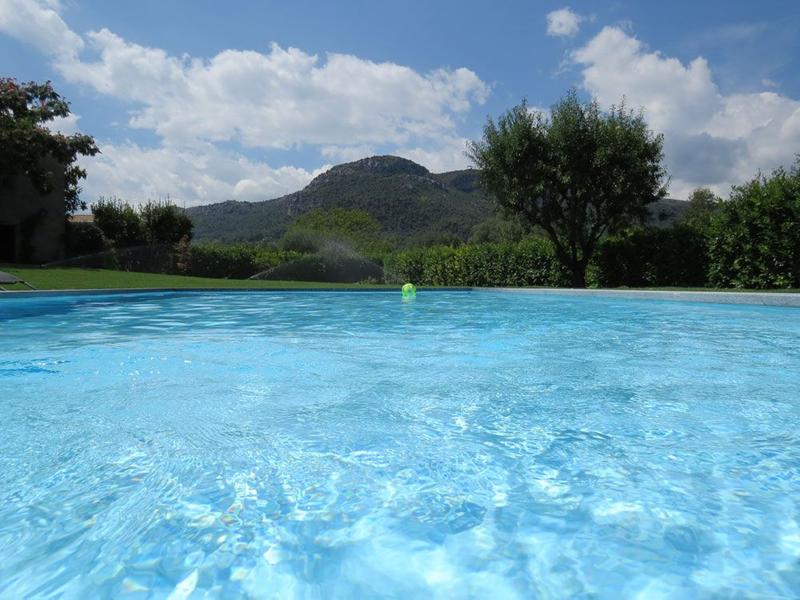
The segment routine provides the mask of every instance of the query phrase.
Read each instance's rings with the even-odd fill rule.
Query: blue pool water
[[[791,309],[521,294],[424,292],[407,304],[395,293],[181,293],[0,299],[0,597],[351,598],[787,598],[800,596],[800,309]]]

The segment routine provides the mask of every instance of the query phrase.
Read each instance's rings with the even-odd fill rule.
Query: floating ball
[[[416,293],[416,287],[411,283],[407,283],[402,286],[401,290],[403,298],[411,298],[415,297]]]

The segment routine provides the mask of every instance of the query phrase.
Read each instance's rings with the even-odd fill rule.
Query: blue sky
[[[758,172],[790,163],[800,148],[800,5],[796,2],[534,2],[354,2],[233,2],[191,1],[92,2],[79,0],[0,0],[0,74],[24,80],[51,80],[71,102],[76,118],[54,125],[65,132],[79,130],[96,136],[103,154],[83,162],[90,174],[84,186],[84,200],[115,194],[136,201],[167,196],[187,206],[230,199],[261,200],[299,189],[328,165],[377,153],[400,153],[438,172],[468,166],[462,151],[466,140],[477,138],[487,115],[496,116],[525,97],[534,106],[546,109],[572,85],[607,106],[625,96],[631,105],[643,107],[652,128],[665,134],[671,196],[684,197],[695,187],[706,184],[722,194]]]

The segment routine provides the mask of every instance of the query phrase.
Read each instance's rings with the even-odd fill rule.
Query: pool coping
[[[800,293],[790,292],[689,291],[616,289],[534,288],[504,287],[421,287],[419,291],[434,291],[525,294],[603,297],[642,300],[651,299],[656,300],[786,307],[800,307]],[[322,287],[294,288],[282,288],[244,287],[242,288],[132,288],[57,290],[9,290],[5,293],[0,293],[0,298],[40,297],[86,295],[144,294],[153,293],[189,293],[193,292],[236,293],[246,292],[279,293],[335,292],[340,293],[397,293],[394,288]]]
[[[699,291],[611,289],[540,288],[505,288],[471,288],[475,291],[497,292],[504,293],[534,293],[550,295],[563,295],[592,296],[642,300],[646,299],[723,304],[731,304],[788,307],[800,307],[800,293],[788,292],[747,292],[725,291]]]

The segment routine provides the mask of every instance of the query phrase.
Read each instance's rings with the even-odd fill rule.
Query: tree
[[[693,191],[688,200],[688,207],[681,217],[681,224],[685,225],[699,232],[708,232],[714,217],[719,211],[722,204],[723,200],[707,187],[699,187]]]
[[[758,288],[777,288],[800,287],[800,156],[789,172],[780,167],[769,176],[760,175],[744,185],[734,187],[729,200],[723,203],[711,226],[709,236],[710,284],[721,287]]]
[[[633,223],[641,222],[647,214],[647,205],[664,196],[663,137],[650,132],[641,113],[629,112],[623,104],[603,114],[596,102],[581,102],[573,89],[553,107],[547,119],[542,113],[530,109],[524,101],[500,117],[496,123],[490,118],[485,126],[482,140],[469,144],[468,155],[480,170],[482,185],[507,212],[521,215],[533,226],[541,227],[552,241],[557,259],[569,270],[573,287],[585,287],[587,266],[600,239],[607,233],[613,233]]]
[[[332,207],[325,209],[315,209],[298,217],[289,228],[283,238],[282,244],[285,249],[308,253],[317,252],[324,246],[334,243],[343,243],[360,253],[371,255],[378,255],[388,250],[388,245],[382,237],[382,226],[368,213],[361,210]]]
[[[189,216],[180,208],[168,202],[148,202],[137,209],[127,202],[114,197],[106,199],[102,197],[91,207],[95,222],[107,239],[111,241],[116,248],[120,248],[143,245],[147,243],[157,245],[162,244],[175,245],[185,238],[192,240],[193,224]]]
[[[494,216],[478,224],[472,228],[469,239],[469,244],[492,243],[518,242],[530,233],[526,228],[526,223],[522,222],[518,217],[509,218],[505,218],[498,216]]]
[[[67,215],[87,205],[79,199],[80,190],[79,181],[86,177],[86,171],[75,164],[78,155],[93,156],[99,152],[93,138],[87,135],[77,134],[68,136],[51,131],[44,125],[58,117],[67,117],[70,113],[69,104],[53,88],[49,81],[43,84],[33,82],[19,83],[14,79],[0,77],[0,186],[7,186],[16,175],[26,175],[39,192],[45,194],[53,190],[53,173],[48,169],[46,158],[51,157],[64,168],[64,195]]]
[[[193,228],[193,223],[185,211],[173,204],[166,202],[149,202],[140,207],[140,216],[147,240],[153,244],[177,244],[183,239],[191,240]]]
[[[144,245],[146,237],[141,217],[131,205],[115,197],[107,198],[101,197],[98,202],[91,206],[95,224],[101,229],[105,237],[117,248]]]

